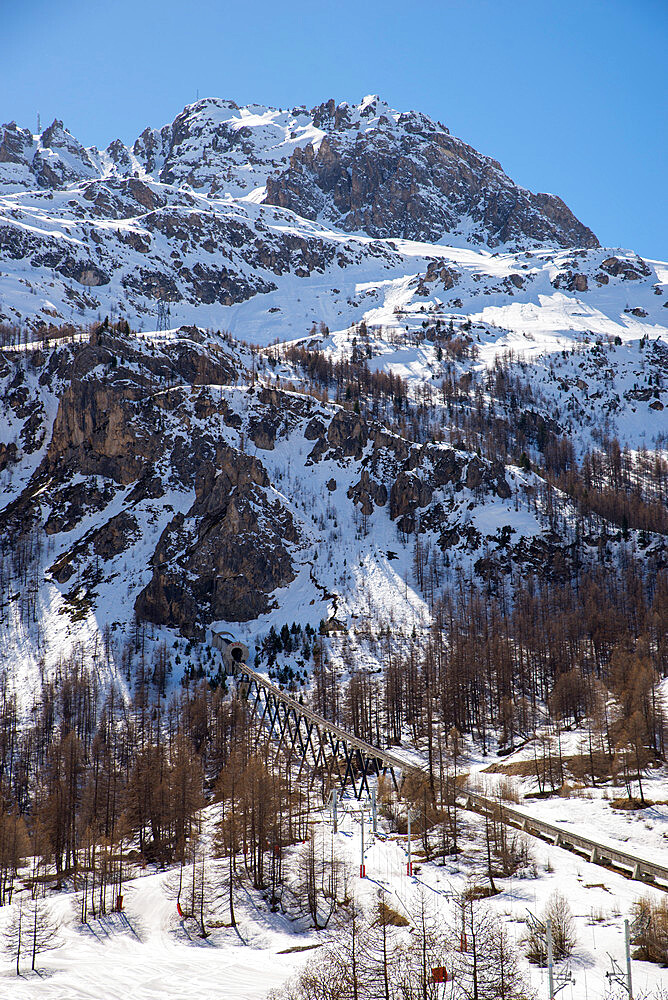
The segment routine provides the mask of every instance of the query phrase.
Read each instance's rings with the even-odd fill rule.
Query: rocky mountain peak
[[[365,97],[359,105],[336,104],[333,98],[311,111],[314,126],[326,134],[307,149],[295,149],[284,169],[267,178],[267,203],[290,209],[304,218],[321,220],[349,232],[361,231],[380,238],[394,237],[438,241],[452,234],[492,246],[508,242],[523,243],[552,242],[562,246],[598,246],[595,235],[577,220],[561,200],[549,195],[535,195],[514,183],[503,171],[499,163],[450,135],[446,127],[417,111],[398,113],[374,95]]]
[[[16,163],[25,164],[29,163],[28,151],[32,148],[34,140],[30,130],[20,128],[15,121],[1,125],[2,134],[0,141],[0,163]]]
[[[376,95],[368,95],[357,105],[351,105],[346,102],[336,103],[333,98],[313,108],[310,113],[315,127],[328,131],[344,131],[354,128],[366,127],[370,124],[385,119],[388,123],[398,115],[392,109]]]
[[[0,190],[20,190],[37,186],[45,188],[57,189],[98,175],[100,171],[98,151],[93,146],[89,151],[67,130],[61,120],[56,119],[38,136],[33,136],[28,129],[21,129],[13,122],[2,126],[2,138],[0,142],[0,163],[13,165],[0,170]]]
[[[11,121],[0,129],[0,248],[7,271],[0,308],[0,321],[63,322],[75,313],[88,321],[119,310],[139,327],[156,324],[159,300],[171,303],[171,321],[223,325],[236,322],[216,310],[256,300],[246,311],[263,338],[297,336],[321,321],[333,328],[360,320],[386,298],[399,296],[390,309],[393,316],[406,307],[406,295],[436,296],[442,306],[461,311],[469,295],[479,298],[484,288],[535,298],[558,277],[546,271],[543,281],[531,276],[500,274],[481,281],[464,277],[455,291],[457,265],[442,259],[446,247],[511,252],[597,249],[597,239],[556,195],[534,194],[511,181],[499,163],[451,135],[444,125],[419,111],[396,111],[375,94],[355,103],[328,100],[314,108],[279,109],[257,104],[242,106],[228,99],[207,98],[185,107],[174,120],[158,129],[146,128],[130,147],[117,138],[104,150],[86,149],[58,118],[39,137]],[[576,262],[557,285],[579,293],[602,283],[595,270]],[[280,289],[293,277],[304,285],[286,304]],[[324,274],[329,304],[310,280]],[[397,282],[410,276],[410,287],[374,285],[381,278]],[[632,301],[629,308],[648,310],[647,303]]]
[[[594,233],[577,220],[559,197],[533,194],[509,179],[499,164],[451,135],[446,127],[418,111],[397,112],[376,95],[368,95],[355,105],[330,99],[307,112],[304,107],[287,111],[256,104],[241,107],[231,99],[205,98],[185,107],[172,122],[159,129],[145,128],[130,150],[116,139],[101,156],[94,147],[87,151],[57,118],[37,141],[14,123],[4,126],[0,155],[0,180],[6,191],[36,187],[57,189],[96,177],[144,175],[163,184],[189,187],[215,196],[248,197],[349,232],[362,232],[377,238],[403,238],[436,242],[451,237],[492,246],[504,243],[523,245],[547,242],[561,246],[598,246]]]
[[[43,132],[41,136],[41,144],[46,148],[64,148],[77,153],[81,152],[84,149],[71,133],[65,128],[62,120],[55,119]]]

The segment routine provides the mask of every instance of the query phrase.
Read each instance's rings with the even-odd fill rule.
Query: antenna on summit
[[[37,112],[37,135],[41,135],[41,121],[40,114],[41,113]]]

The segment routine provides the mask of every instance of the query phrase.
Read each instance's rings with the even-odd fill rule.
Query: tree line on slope
[[[643,776],[648,766],[665,758],[668,734],[660,684],[668,674],[668,577],[664,569],[650,581],[639,562],[629,562],[624,573],[602,565],[580,575],[577,585],[517,577],[493,596],[466,578],[437,602],[428,635],[404,634],[397,627],[357,625],[356,636],[329,639],[335,650],[314,648],[313,706],[322,714],[346,726],[369,742],[411,743],[423,748],[431,774],[437,773],[447,731],[453,728],[474,740],[486,754],[498,745],[503,753],[528,742],[535,752],[535,767],[541,787],[556,789],[569,777],[595,784],[614,775],[644,799]],[[579,750],[565,765],[560,743],[568,731],[578,732]],[[357,667],[358,653],[365,648],[382,667],[381,674]],[[350,676],[346,685],[341,683],[341,667]]]
[[[578,460],[573,435],[583,430],[584,413],[570,414],[567,394],[561,412],[529,377],[529,365],[511,354],[497,356],[491,368],[479,373],[460,362],[475,345],[467,321],[457,334],[446,327],[426,332],[439,349],[438,374],[413,387],[396,373],[370,369],[368,362],[373,355],[367,328],[353,330],[350,356],[335,360],[324,352],[298,345],[270,349],[267,362],[274,366],[278,358],[297,369],[317,396],[320,390],[368,418],[384,419],[395,432],[420,443],[445,440],[490,458],[533,470],[574,500],[581,518],[603,520],[620,527],[627,538],[629,529],[668,534],[668,462],[659,449],[633,452],[609,431],[611,420],[604,407],[592,420],[591,435],[601,443],[598,452],[586,447]]]

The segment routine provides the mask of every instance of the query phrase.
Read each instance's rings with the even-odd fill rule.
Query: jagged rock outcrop
[[[95,162],[97,158],[87,150],[65,129],[62,121],[56,120],[42,133],[40,146],[35,153],[31,166],[40,187],[61,188],[71,183],[79,181],[83,178],[95,176],[98,172],[99,164]]]
[[[64,392],[54,426],[49,458],[54,468],[62,463],[75,465],[85,474],[103,475],[123,484],[128,484],[138,479],[145,462],[154,462],[160,447],[153,432],[158,428],[147,428],[143,436],[136,439],[132,429],[135,406],[144,396],[139,387],[129,388],[120,393],[112,387],[85,381],[79,381],[69,386]]]
[[[313,449],[309,455],[309,462],[315,462],[319,461],[325,456],[338,459],[349,458],[360,459],[368,440],[368,429],[365,420],[354,413],[343,409],[336,412],[329,424],[325,433],[321,433]]]
[[[386,486],[372,478],[367,468],[362,470],[359,482],[351,486],[347,492],[347,496],[358,506],[363,514],[367,516],[373,513],[374,506],[383,507],[387,503],[388,495]]]
[[[186,515],[178,514],[165,529],[152,559],[153,577],[137,599],[136,609],[139,616],[147,620],[178,627],[186,634],[199,633],[202,621],[225,620],[247,621],[267,611],[271,603],[269,595],[277,588],[289,584],[294,577],[291,556],[285,543],[297,543],[299,535],[290,514],[277,497],[272,499],[267,495],[268,477],[261,463],[255,459],[239,455],[228,448],[217,453],[218,468],[209,465],[200,472],[196,488],[196,501]]]
[[[2,126],[2,131],[0,139],[0,164],[17,164],[28,168],[32,160],[33,137],[30,130],[21,128],[13,121]]]
[[[602,271],[609,275],[627,280],[638,280],[642,277],[647,277],[652,272],[646,262],[636,255],[633,260],[626,259],[622,260],[616,256],[609,257],[602,261],[600,265]]]
[[[5,443],[0,441],[0,471],[2,471],[11,463],[15,462],[17,457],[18,451],[17,446],[15,442]]]
[[[532,193],[514,184],[503,172],[499,164],[449,134],[447,128],[416,112],[397,115],[376,99],[364,104],[363,109],[333,108],[333,101],[313,110],[313,119],[326,133],[319,144],[296,147],[285,170],[267,178],[267,203],[281,206],[309,219],[323,218],[350,232],[363,231],[377,237],[396,237],[434,241],[458,230],[463,219],[468,218],[476,225],[478,239],[490,244],[551,241],[560,246],[598,246],[596,236],[578,221],[558,196]]]

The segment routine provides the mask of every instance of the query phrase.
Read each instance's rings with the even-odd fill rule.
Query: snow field
[[[124,885],[124,912],[79,925],[73,893],[55,894],[48,899],[53,920],[59,924],[60,947],[39,957],[40,976],[28,974],[16,979],[10,958],[3,958],[0,976],[0,993],[13,997],[76,1000],[134,997],[138,999],[189,997],[203,1000],[218,994],[232,1000],[260,1000],[301,968],[336,931],[314,932],[304,916],[272,913],[258,892],[236,889],[238,933],[226,926],[226,893],[221,887],[220,917],[211,928],[211,937],[202,942],[177,915],[170,885],[177,873],[153,871]],[[498,915],[521,953],[527,910],[538,916],[555,889],[566,896],[575,921],[577,944],[572,958],[557,966],[556,980],[565,984],[562,995],[577,1000],[601,1000],[609,995],[606,974],[611,968],[610,955],[624,968],[624,922],[640,894],[660,898],[662,894],[530,837],[530,850],[536,865],[536,877],[496,878],[500,893],[478,904]],[[418,918],[423,898],[432,922],[441,929],[459,927],[457,898],[472,878],[485,880],[484,824],[478,816],[461,811],[463,852],[441,864],[422,861],[420,838],[413,836],[414,877],[406,875],[406,838],[388,832],[386,820],[379,816],[379,834],[372,833],[369,803],[365,803],[365,879],[360,879],[360,803],[344,799],[339,806],[339,831],[335,836],[328,809],[314,823],[315,848],[329,858],[332,849],[346,866],[348,886],[369,913],[379,898],[413,922]],[[632,961],[635,995],[653,995],[665,982],[665,972],[647,962]],[[547,996],[547,972],[523,963],[537,996]],[[9,925],[13,904],[0,910],[0,930]],[[215,806],[206,811],[209,830],[215,818]],[[297,863],[300,847],[290,848],[291,863]]]

